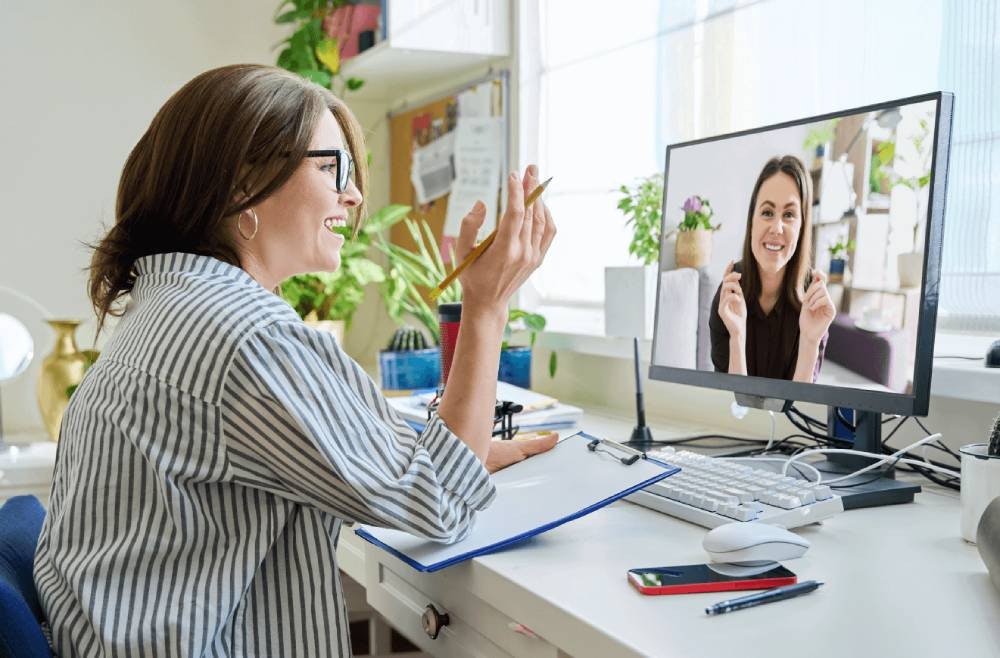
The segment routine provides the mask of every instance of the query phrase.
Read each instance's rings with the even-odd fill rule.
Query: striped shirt
[[[476,510],[484,509],[496,495],[490,477],[474,454],[436,417],[419,436],[391,410],[373,382],[328,334],[307,328],[283,300],[262,288],[243,270],[209,257],[175,253],[143,257],[136,264],[137,279],[126,311],[110,343],[72,397],[63,419],[50,506],[37,550],[34,579],[52,631],[54,648],[60,656],[350,656],[347,618],[335,553],[338,532],[344,521],[392,527],[444,542],[459,540],[470,528]]]

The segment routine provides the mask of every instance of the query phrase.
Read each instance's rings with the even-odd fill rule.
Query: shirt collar
[[[181,252],[153,254],[141,257],[135,261],[134,268],[138,275],[146,275],[173,272],[181,272],[222,276],[234,281],[259,286],[258,282],[254,279],[243,269],[210,256]]]

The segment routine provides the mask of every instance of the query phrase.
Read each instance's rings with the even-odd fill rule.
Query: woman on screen
[[[715,371],[814,383],[821,368],[828,330],[836,312],[821,272],[810,270],[812,193],[810,176],[799,158],[786,155],[770,159],[759,174],[751,196],[741,261],[729,264],[713,301],[709,322],[713,363]]]

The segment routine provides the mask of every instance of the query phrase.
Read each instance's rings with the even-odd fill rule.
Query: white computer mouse
[[[716,527],[707,533],[703,540],[703,546],[713,562],[751,565],[765,562],[786,560],[801,557],[810,547],[809,541],[781,527],[757,522],[733,522]]]

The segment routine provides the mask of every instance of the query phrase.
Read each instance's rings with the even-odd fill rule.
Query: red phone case
[[[692,583],[680,585],[672,585],[651,587],[639,585],[627,572],[626,576],[629,583],[643,595],[665,595],[695,593],[744,590],[765,589],[797,583],[797,576],[773,577],[775,578],[738,580],[718,582]]]

